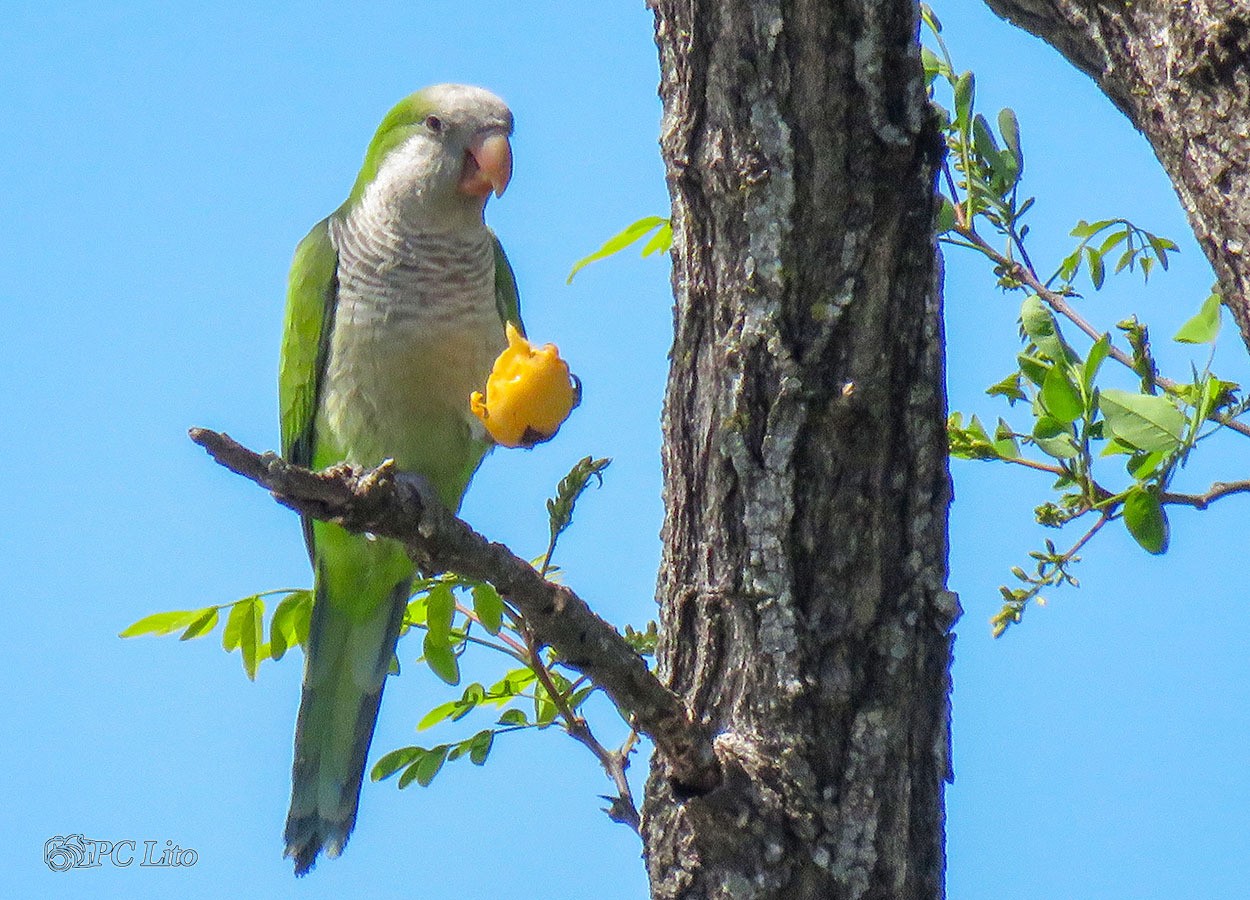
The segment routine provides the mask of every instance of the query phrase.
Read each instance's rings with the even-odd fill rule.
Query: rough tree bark
[[[1135,2],[1100,0],[986,0],[993,11],[1047,41],[1094,80],[1149,141],[1175,187],[1197,237],[1220,280],[1222,295],[1250,349],[1250,3],[1245,0],[1142,0]]]
[[[644,804],[642,832],[655,898],[935,898],[943,895],[943,788],[949,773],[949,663],[957,599],[945,589],[949,487],[945,444],[940,293],[933,236],[933,177],[941,143],[926,111],[914,0],[653,0],[665,118],[661,142],[673,204],[675,335],[664,417],[665,549],[659,580],[662,628],[658,671],[713,731],[726,782],[708,794],[683,790],[657,753]]]

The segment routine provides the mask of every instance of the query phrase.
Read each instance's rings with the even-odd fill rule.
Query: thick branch
[[[1250,3],[1245,0],[1204,0],[1200,2],[1108,3],[1091,0],[985,0],[996,13],[1045,40],[1088,74],[1148,139],[1172,181],[1202,247],[1218,276],[1223,297],[1250,348],[1250,152]]]
[[[270,490],[277,501],[315,519],[334,522],[354,532],[367,532],[401,541],[424,567],[489,582],[519,610],[537,638],[554,649],[564,663],[588,676],[623,710],[630,712],[636,729],[650,738],[668,765],[671,779],[685,791],[700,793],[713,789],[721,779],[709,734],[692,721],[683,702],[648,670],[646,665],[620,635],[569,588],[544,580],[532,566],[502,545],[490,542],[438,504],[426,502],[418,485],[400,475],[390,462],[370,470],[343,464],[317,473],[291,464],[272,452],[257,454],[223,434],[197,427],[189,433],[218,463]]]

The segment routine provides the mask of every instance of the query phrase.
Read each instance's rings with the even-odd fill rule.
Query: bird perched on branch
[[[492,441],[467,402],[471,393],[485,384],[494,360],[506,348],[505,322],[523,332],[514,277],[497,238],[483,221],[488,197],[503,194],[511,175],[512,114],[502,100],[481,88],[445,83],[422,90],[398,103],[380,123],[347,201],[310,231],[297,247],[289,279],[280,371],[281,432],[284,457],[295,463],[318,469],[343,461],[369,467],[391,458],[402,472],[418,475],[453,513]],[[400,544],[304,517],[302,526],[316,578],[302,693],[296,729],[291,805],[285,829],[286,853],[300,876],[310,869],[321,851],[334,858],[341,852],[354,825],[367,754],[416,567]]]

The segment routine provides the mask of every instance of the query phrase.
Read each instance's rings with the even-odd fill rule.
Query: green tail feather
[[[332,859],[342,852],[355,823],[368,750],[373,736],[385,680],[396,645],[409,593],[409,580],[402,582],[364,618],[349,616],[342,607],[330,601],[322,579],[318,577],[309,635],[304,680],[296,731],[291,805],[285,828],[286,857],[294,859],[296,875],[308,873],[322,849]]]

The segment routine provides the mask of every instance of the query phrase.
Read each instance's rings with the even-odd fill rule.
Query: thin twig
[[[630,826],[636,833],[640,833],[640,817],[620,757],[603,746],[594,735],[585,719],[577,714],[569,705],[566,697],[555,685],[546,666],[541,659],[541,649],[530,633],[526,637],[530,660],[529,665],[542,685],[564,723],[566,732],[589,749],[596,758],[616,788],[618,793],[615,798],[607,798],[611,804],[607,812],[613,820]]]
[[[1031,269],[1001,253],[970,227],[962,226],[956,229],[958,233],[1015,279],[1026,285],[1057,313],[1065,317],[1092,340],[1096,342],[1101,338],[1103,333],[1099,331],[1073,308],[1064,295],[1045,286]],[[1217,412],[1208,418],[1250,438],[1250,425]],[[1132,357],[1113,344],[1109,344],[1109,356],[1132,371],[1136,371]],[[1165,390],[1177,390],[1179,383],[1165,377],[1155,375],[1154,382]]]
[[[1233,494],[1250,492],[1250,479],[1232,482],[1216,482],[1204,494],[1186,494],[1165,492],[1160,497],[1160,501],[1166,504],[1187,505],[1203,511],[1212,503],[1222,498]]]

